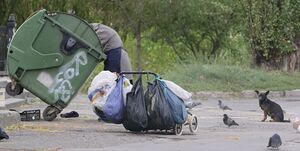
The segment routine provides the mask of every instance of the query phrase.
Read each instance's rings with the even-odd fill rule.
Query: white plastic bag
[[[117,75],[116,74],[109,71],[102,71],[96,76],[95,77],[92,82],[91,85],[88,90],[88,96],[93,106],[98,108],[99,110],[103,110],[103,107],[106,102],[108,96],[112,91],[115,88],[116,84]]]
[[[102,71],[97,75],[95,76],[91,83],[90,87],[92,87],[96,85],[100,85],[97,83],[100,82],[105,79],[106,79],[112,82],[115,82],[118,77],[116,74],[109,71]]]
[[[127,93],[131,91],[132,87],[133,87],[129,80],[130,79],[124,78],[123,91],[124,104],[126,107],[126,103]]]
[[[163,80],[166,84],[168,88],[180,98],[184,101],[190,101],[192,96],[193,95],[189,92],[185,90],[173,82],[168,80]]]

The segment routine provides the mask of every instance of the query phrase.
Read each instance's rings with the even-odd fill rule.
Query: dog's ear
[[[258,96],[259,93],[258,89],[257,91],[256,89],[255,91]]]
[[[269,93],[269,90],[265,93],[266,97]]]

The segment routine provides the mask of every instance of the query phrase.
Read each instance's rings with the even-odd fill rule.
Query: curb
[[[20,117],[19,113],[6,110],[0,110],[0,127],[4,128],[9,126],[20,122]]]
[[[5,100],[5,107],[1,107],[0,110],[0,127],[4,128],[12,125],[15,124],[19,123],[21,121],[20,114],[16,112],[12,111],[9,111],[8,109],[17,107],[25,104],[29,102],[34,98],[15,98],[9,98]]]
[[[21,121],[19,113],[13,111],[9,111],[8,109],[17,107],[25,104],[32,101],[32,100],[36,98],[37,97],[32,97],[31,93],[27,92],[25,92],[25,93],[17,97],[11,97],[7,95],[1,97],[3,98],[5,102],[5,106],[0,107],[0,127],[4,128],[12,125],[15,124],[19,123]]]
[[[252,99],[256,99],[257,97],[256,93],[252,90],[245,90],[241,92],[231,92],[213,91],[205,91],[193,92],[193,99],[207,99],[212,98],[210,99],[225,98],[241,98]],[[295,89],[297,90],[293,90],[275,91],[270,91],[269,95],[268,95],[269,97],[292,98],[299,98],[299,99],[293,99],[299,101],[300,101],[300,93],[300,89]]]
[[[26,104],[28,102],[29,98],[25,99],[26,98],[21,99],[23,98],[9,98],[5,100],[6,102],[6,108],[9,108],[7,109],[16,107]]]

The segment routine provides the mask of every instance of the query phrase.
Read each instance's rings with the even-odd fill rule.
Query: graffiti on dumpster
[[[53,84],[49,90],[49,93],[53,93],[55,98],[55,100],[61,99],[62,101],[67,102],[70,98],[73,93],[74,93],[71,81],[74,77],[77,77],[80,73],[80,67],[86,65],[88,61],[87,58],[87,56],[85,52],[81,51],[75,55],[73,59],[59,69],[59,71],[56,75],[54,79],[54,83]]]

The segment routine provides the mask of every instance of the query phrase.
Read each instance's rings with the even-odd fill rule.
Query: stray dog
[[[259,99],[259,105],[263,111],[264,113],[264,117],[262,121],[263,123],[267,118],[267,116],[270,116],[272,118],[272,122],[290,122],[290,120],[284,120],[284,116],[283,111],[280,105],[274,102],[267,98],[267,96],[269,93],[269,91],[265,92],[266,93],[261,93],[257,90],[255,90]]]

